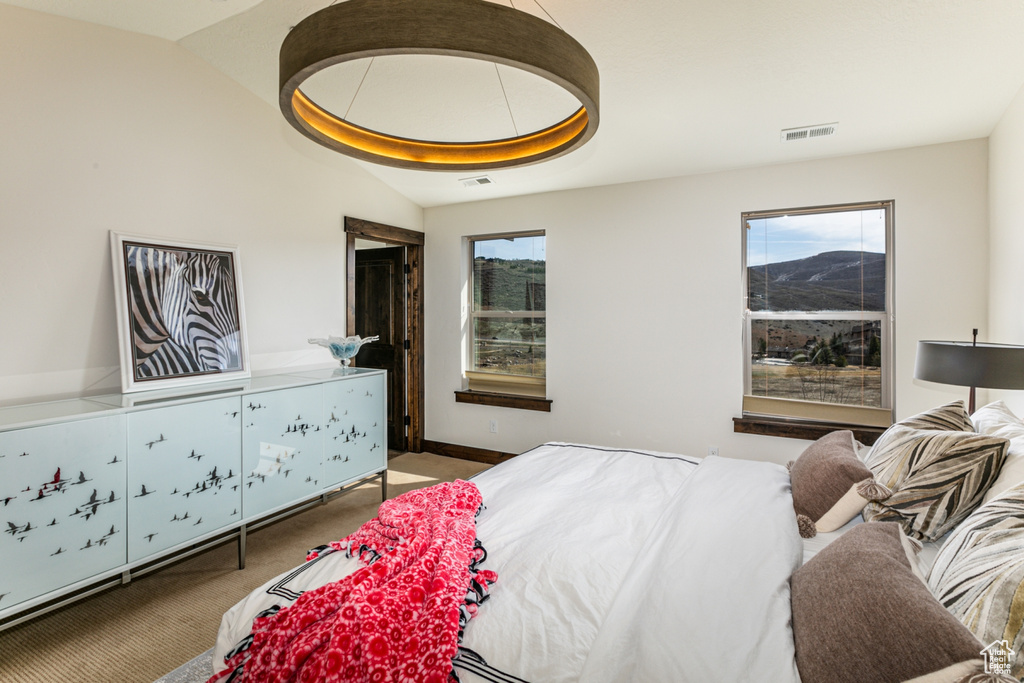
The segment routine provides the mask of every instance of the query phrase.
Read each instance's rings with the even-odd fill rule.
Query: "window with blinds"
[[[893,201],[746,213],[742,215],[744,298],[744,414],[766,415],[885,427],[892,423],[893,274]]]

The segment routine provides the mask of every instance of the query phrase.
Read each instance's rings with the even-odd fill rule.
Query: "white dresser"
[[[245,532],[378,477],[386,496],[386,374],[383,370],[331,369],[285,372],[183,390],[121,394],[0,408],[0,591],[0,629],[191,554],[234,538],[239,543],[239,568],[244,566]]]

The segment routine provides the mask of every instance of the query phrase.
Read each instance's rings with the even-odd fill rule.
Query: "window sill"
[[[546,398],[505,393],[487,392],[476,390],[461,390],[455,392],[456,402],[536,411],[551,412],[552,401]]]
[[[885,430],[885,428],[835,423],[763,416],[745,415],[741,417],[733,417],[734,432],[752,434],[810,440],[815,440],[831,432],[846,429],[851,430],[858,441],[865,445],[871,446]]]

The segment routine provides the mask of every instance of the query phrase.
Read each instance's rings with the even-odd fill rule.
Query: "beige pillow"
[[[914,429],[897,424],[886,431],[876,444],[868,464],[878,481],[892,489],[892,495],[883,502],[871,502],[864,508],[865,521],[896,521],[902,523],[907,534],[922,540],[936,540],[953,528],[980,504],[985,493],[997,477],[1006,455],[1007,440],[968,432]]]
[[[858,457],[856,442],[850,430],[831,432],[808,446],[798,459],[789,465],[794,508],[796,512],[801,536],[809,538],[820,532],[834,531],[847,523],[863,510],[869,500],[884,500],[890,493],[887,488],[875,486],[871,472]]]
[[[983,502],[988,502],[1003,492],[1024,481],[1024,422],[1011,411],[1003,401],[997,401],[977,410],[971,418],[977,432],[987,435],[1004,438],[1009,441],[1007,457],[997,478],[985,495]]]
[[[1015,676],[1024,675],[1024,484],[1020,484],[980,507],[952,532],[938,553],[929,575],[929,584],[933,593],[942,604],[984,643],[1005,640],[1016,654],[1012,669]]]
[[[855,517],[863,512],[868,503],[875,501],[883,501],[891,496],[891,490],[877,483],[872,479],[866,479],[855,484],[837,501],[833,507],[814,523],[814,529],[816,533],[825,533],[835,531],[844,526]]]
[[[954,681],[982,670],[982,643],[932,596],[927,586],[913,573],[898,524],[859,524],[822,550],[793,574],[791,581],[792,621],[798,670],[803,683],[897,683],[927,676],[924,681]]]

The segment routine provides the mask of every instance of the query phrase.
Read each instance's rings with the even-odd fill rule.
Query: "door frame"
[[[422,280],[424,233],[357,218],[344,216],[344,229],[347,237],[346,260],[347,330],[351,333],[355,326],[355,245],[357,237],[406,247],[406,263],[408,267],[406,282],[406,334],[410,344],[407,367],[407,384],[405,413],[409,418],[409,427],[406,446],[409,452],[421,452],[424,435],[424,360]]]

